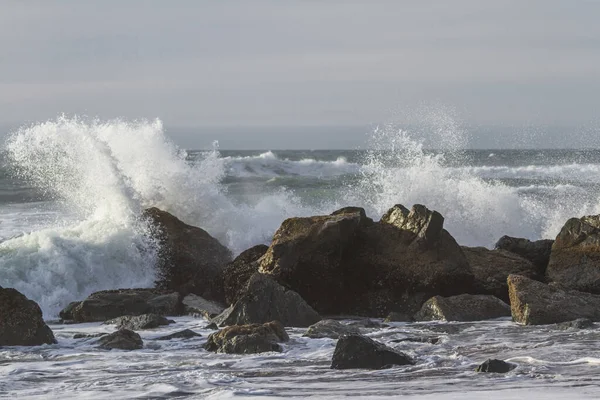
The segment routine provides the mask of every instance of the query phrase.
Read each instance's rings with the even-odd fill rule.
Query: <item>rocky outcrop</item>
[[[565,288],[597,294],[600,294],[600,215],[569,219],[564,225],[553,244],[550,258],[546,274],[548,281],[555,281]]]
[[[549,285],[518,275],[509,275],[508,283],[513,321],[528,325],[537,325],[550,324],[570,321],[580,318],[585,318],[595,321],[600,321],[600,296],[578,291],[567,291],[555,286]]]
[[[246,354],[258,353],[274,351],[281,353],[282,349],[279,343],[288,341],[289,337],[281,323],[275,321],[263,324],[239,325],[230,326],[209,335],[207,341],[204,346],[206,350],[219,353]]]
[[[339,337],[346,335],[360,335],[360,330],[356,327],[343,324],[338,321],[330,319],[322,320],[313,325],[309,326],[304,336],[311,338],[326,338],[339,339]]]
[[[109,335],[102,336],[98,341],[98,347],[104,349],[109,350],[113,349],[128,350],[135,350],[143,348],[143,342],[139,334],[130,330],[126,329],[121,329]]]
[[[149,329],[153,329],[173,323],[174,321],[166,319],[165,317],[154,314],[145,314],[137,316],[124,316],[111,320],[105,322],[105,324],[112,324],[116,325],[117,329],[140,330]]]
[[[509,306],[501,300],[491,295],[477,295],[464,294],[456,296],[446,297],[437,296],[433,297],[423,304],[422,308],[415,316],[415,321],[430,321],[434,320],[449,321],[476,321],[511,316],[511,310]]]
[[[412,358],[381,343],[364,336],[358,335],[342,336],[338,341],[333,355],[331,369],[379,369],[389,367],[395,365],[410,365],[414,364]]]
[[[181,315],[183,308],[179,294],[175,292],[164,291],[155,289],[121,289],[115,290],[102,291],[91,294],[88,298],[83,301],[69,304],[60,314],[61,318],[65,320],[72,320],[76,322],[101,322],[127,315],[132,316],[152,313],[160,315]]]
[[[516,274],[539,280],[543,279],[543,273],[540,274],[537,267],[530,261],[518,255],[505,250],[490,250],[483,247],[462,247],[464,253],[469,263],[475,279],[475,289],[476,293],[493,295],[508,303],[509,299],[508,296],[507,277],[511,274]]]
[[[262,244],[253,247],[244,251],[225,267],[224,276],[224,284],[225,300],[227,304],[232,304],[236,302],[251,276],[258,271],[259,266],[258,261],[268,250],[268,246]]]
[[[495,250],[504,250],[518,255],[530,261],[536,268],[537,275],[543,276],[548,265],[552,247],[554,240],[549,240],[549,239],[533,241],[523,238],[518,238],[507,236],[502,236],[495,245]]]
[[[505,362],[506,361],[495,359],[489,359],[477,367],[476,372],[497,373],[506,373],[517,367],[514,364]]]
[[[191,293],[196,294],[210,300],[224,301],[223,277],[223,271],[226,264],[231,261],[231,254],[229,250],[206,232],[203,229],[186,224],[167,212],[154,208],[145,209],[143,215],[149,221],[154,235],[158,239],[160,246],[158,271],[159,269],[159,278],[156,284],[158,288],[176,291],[185,295]]]
[[[462,250],[448,232],[443,229],[443,219],[440,214],[417,204],[410,211],[398,204],[388,211],[378,223],[366,217],[363,209],[352,207],[339,210],[330,215],[304,218],[292,218],[285,220],[274,236],[271,246],[259,262],[259,272],[271,275],[284,285],[299,293],[314,309],[323,314],[352,314],[384,317],[392,310],[400,312],[413,313],[417,311],[424,300],[436,294],[448,296],[472,291],[473,276]]]
[[[199,337],[203,336],[189,329],[188,329],[183,330],[169,335],[159,337],[154,340],[164,340],[183,339],[189,339],[195,337]]]
[[[197,316],[201,316],[207,319],[210,319],[215,317],[224,311],[225,307],[220,303],[216,301],[210,301],[203,298],[199,296],[193,294],[189,294],[183,298],[182,302],[184,307],[185,314],[190,315]]]
[[[36,346],[44,344],[52,344],[57,343],[52,330],[44,323],[42,312],[37,303],[31,300],[16,290],[11,288],[0,288],[0,346]]]
[[[284,326],[301,327],[307,327],[321,319],[318,313],[303,300],[298,293],[284,288],[269,276],[256,272],[249,280],[242,294],[234,304],[213,320],[218,326],[238,325],[262,323],[275,320],[281,322]]]

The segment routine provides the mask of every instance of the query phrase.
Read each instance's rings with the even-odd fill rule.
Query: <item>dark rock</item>
[[[73,318],[72,311],[82,302],[70,302],[64,309],[59,312],[59,316],[62,320],[66,321],[75,319]]]
[[[11,288],[0,288],[0,346],[36,346],[44,344],[53,344],[57,343],[52,330],[44,323],[42,312],[37,303],[31,300],[16,290]]]
[[[435,344],[439,343],[440,339],[439,337],[405,337],[407,338],[394,339],[390,341],[393,343],[410,342]]]
[[[476,321],[511,316],[511,310],[509,306],[501,300],[493,296],[487,295],[477,295],[464,294],[456,296],[446,297],[437,296],[433,297],[426,302],[415,316],[415,320],[420,321],[442,320],[443,321]]]
[[[384,320],[384,322],[409,322],[413,321],[413,317],[404,313],[396,312],[391,311],[388,315]]]
[[[476,372],[497,373],[506,373],[510,371],[516,367],[516,365],[506,362],[502,360],[494,359],[489,359],[477,367]]]
[[[543,276],[548,265],[552,246],[554,241],[549,239],[533,241],[523,238],[516,238],[508,236],[504,236],[499,239],[495,246],[495,249],[500,250],[505,250],[518,255],[530,261],[535,265],[538,275]]]
[[[185,295],[191,293],[196,294],[210,300],[224,301],[223,277],[223,271],[226,264],[231,261],[231,252],[203,229],[185,224],[174,216],[157,208],[145,209],[143,214],[148,220],[160,245],[158,271],[159,269],[159,278],[156,284],[158,288],[176,291]]]
[[[364,336],[358,335],[342,336],[338,341],[333,355],[331,369],[379,369],[395,365],[410,365],[414,364],[412,358],[381,343]]]
[[[105,324],[112,324],[116,325],[117,329],[140,330],[149,329],[153,329],[173,323],[174,321],[166,319],[165,317],[154,314],[145,314],[137,316],[124,316],[111,320],[105,322]]]
[[[225,307],[224,305],[216,301],[210,301],[203,298],[199,296],[193,294],[189,294],[183,298],[182,303],[183,301],[184,309],[186,314],[195,316],[199,315],[207,319],[213,318],[220,314],[224,311]]]
[[[272,351],[281,352],[282,348],[278,343],[288,341],[289,337],[281,324],[277,320],[263,324],[239,325],[229,326],[217,332],[213,333],[209,336],[204,348],[209,351],[220,353],[245,354],[268,352]]]
[[[578,291],[569,291],[516,275],[509,275],[508,283],[513,321],[528,325],[537,325],[550,324],[570,321],[580,318],[585,318],[595,321],[600,321],[600,296]]]
[[[217,324],[213,322],[211,322],[211,323],[205,326],[204,329],[218,330],[219,329]]]
[[[110,350],[113,349],[130,350],[134,350],[143,348],[143,342],[139,334],[130,330],[126,329],[120,329],[120,330],[102,337],[98,340],[99,348]]]
[[[77,339],[96,338],[101,337],[109,334],[105,333],[100,333],[88,334],[82,333],[78,333],[73,336],[73,339]]]
[[[348,322],[348,326],[359,327],[357,328],[374,329],[378,329],[386,327],[389,325],[383,324],[375,320],[368,318],[363,318],[361,319]]]
[[[169,335],[163,336],[155,339],[158,340],[163,340],[182,339],[189,339],[195,337],[200,337],[201,335],[189,329],[186,329]]]
[[[600,215],[586,216],[578,219],[574,218],[568,220],[558,235],[552,247],[551,255],[546,273],[547,280],[556,282],[565,288],[597,294],[600,294]]]
[[[318,313],[313,309],[294,291],[285,289],[269,276],[255,272],[248,282],[243,294],[234,304],[213,320],[220,326],[260,323],[276,320],[286,326],[299,327],[307,327],[321,319]]]
[[[564,322],[556,324],[556,329],[562,330],[573,329],[589,329],[594,327],[594,322],[588,319],[584,318],[580,318],[572,321]]]
[[[325,319],[327,320],[322,320],[310,326],[309,327],[306,332],[303,336],[311,338],[326,338],[339,339],[340,336],[347,335],[359,335],[360,333],[359,329],[355,327],[343,324],[335,320],[329,319]]]
[[[244,251],[230,263],[225,267],[224,276],[224,282],[225,300],[227,304],[234,304],[241,294],[251,276],[258,271],[258,260],[266,253],[268,246],[261,244]]]
[[[462,249],[469,263],[475,279],[476,293],[493,295],[508,303],[509,299],[508,296],[507,277],[511,274],[516,274],[528,277],[532,279],[539,280],[543,279],[543,273],[539,273],[538,268],[530,261],[518,255],[505,250],[489,250],[483,247],[478,247],[472,248],[463,246]]]

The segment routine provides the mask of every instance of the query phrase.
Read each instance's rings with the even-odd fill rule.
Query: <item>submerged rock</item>
[[[0,288],[0,346],[36,346],[44,344],[55,344],[57,342],[52,331],[46,324],[43,319],[42,311],[37,303],[29,299],[18,291],[11,288]]]
[[[495,250],[504,250],[518,255],[532,262],[536,268],[538,275],[543,276],[548,265],[552,247],[554,240],[550,240],[548,239],[533,241],[523,238],[518,238],[507,236],[502,236],[495,245]]]
[[[154,314],[145,314],[137,316],[124,316],[111,320],[105,322],[105,324],[112,324],[116,325],[117,329],[140,330],[149,329],[153,329],[173,323],[174,321],[166,319],[165,317]]]
[[[477,367],[476,372],[497,373],[506,373],[517,367],[514,364],[505,362],[506,361],[495,359],[489,359]]]
[[[204,346],[206,350],[219,353],[246,354],[258,353],[274,351],[281,353],[282,349],[279,343],[288,341],[289,337],[283,326],[277,321],[273,321],[263,324],[239,325],[229,326],[209,335],[208,339]]]
[[[594,322],[588,319],[584,318],[580,318],[572,321],[563,322],[556,325],[556,328],[561,330],[574,329],[586,329],[593,328],[594,326]]]
[[[143,348],[143,342],[139,334],[130,330],[126,329],[120,329],[120,330],[102,337],[98,340],[99,348],[110,350],[113,349],[130,350],[134,350]]]
[[[309,326],[306,332],[303,336],[311,338],[326,338],[339,339],[340,336],[347,335],[359,335],[360,331],[357,327],[345,325],[335,320],[329,319],[325,319],[327,320],[322,320],[313,325]]]
[[[184,306],[184,312],[189,315],[201,316],[207,319],[213,318],[223,312],[225,308],[220,302],[207,300],[199,296],[193,294],[189,294],[183,298],[182,302]]]
[[[89,334],[83,333],[78,333],[73,336],[73,339],[85,339],[102,337],[103,336],[108,335],[108,333],[93,333]]]
[[[188,329],[183,330],[169,335],[159,337],[154,340],[163,340],[182,339],[189,339],[195,337],[199,337],[203,336],[189,329]]]
[[[251,276],[258,271],[258,260],[266,253],[268,246],[261,244],[244,251],[230,263],[225,267],[224,276],[224,282],[225,300],[227,304],[234,304],[242,294]]]
[[[476,321],[511,316],[511,311],[510,306],[494,296],[486,295],[477,295],[463,294],[458,296],[445,297],[437,296],[433,297],[426,302],[415,316],[415,320],[420,321],[442,320],[443,321]]]
[[[398,312],[390,312],[384,320],[384,322],[410,322],[414,320],[413,317],[407,314]]]
[[[412,358],[381,343],[364,336],[358,335],[342,336],[338,341],[333,355],[331,369],[379,369],[395,365],[411,365],[415,363]]]

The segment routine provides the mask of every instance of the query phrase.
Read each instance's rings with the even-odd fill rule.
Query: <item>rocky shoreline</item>
[[[281,351],[281,344],[290,340],[285,327],[307,328],[305,336],[309,338],[329,337],[338,340],[330,367],[338,369],[377,369],[414,363],[410,356],[363,335],[365,329],[380,326],[379,317],[391,322],[428,321],[477,321],[511,316],[515,324],[530,325],[556,324],[556,329],[587,328],[600,319],[600,215],[568,220],[555,240],[532,241],[504,236],[493,250],[460,246],[444,227],[444,216],[419,204],[409,209],[396,204],[376,222],[367,216],[361,207],[345,207],[329,215],[286,219],[276,233],[270,246],[260,245],[247,250],[234,259],[229,250],[203,230],[186,224],[170,214],[155,208],[147,209],[144,214],[160,244],[158,280],[154,289],[127,288],[94,293],[81,301],[70,304],[59,313],[63,323],[102,322],[116,326],[116,332],[96,338],[99,349],[133,350],[143,348],[143,342],[136,330],[153,329],[170,323],[168,317],[191,315],[206,319],[215,330],[203,345],[205,351],[239,354]],[[0,287],[0,346],[32,346],[57,343],[53,333],[43,320],[39,306],[14,289]],[[500,360],[488,360],[477,369],[483,372],[507,372],[515,367]],[[197,336],[196,332],[189,330],[175,333],[159,340],[185,339]],[[354,315],[354,323],[339,323],[339,319]]]

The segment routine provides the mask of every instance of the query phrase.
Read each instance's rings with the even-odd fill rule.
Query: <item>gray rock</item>
[[[288,341],[289,337],[281,324],[277,320],[263,324],[239,325],[230,326],[209,335],[207,341],[204,346],[206,350],[219,353],[244,354],[260,353],[273,351],[281,353],[282,349],[279,343]]]
[[[435,344],[439,343],[440,339],[439,337],[405,337],[407,338],[402,338],[390,340],[393,343],[411,342],[418,343],[422,343]]]
[[[476,372],[497,373],[506,373],[517,367],[514,364],[505,362],[506,361],[495,359],[489,359],[477,367]]]
[[[420,321],[442,320],[443,321],[476,321],[511,316],[510,306],[494,296],[486,295],[476,295],[464,294],[455,296],[447,297],[436,296],[429,299],[415,316],[415,320]]]
[[[145,314],[137,316],[124,316],[111,320],[105,322],[105,324],[112,324],[116,325],[117,329],[137,330],[152,329],[167,325],[174,322],[174,321],[166,319],[165,317],[154,314]]]
[[[566,322],[558,323],[555,327],[560,330],[575,329],[589,329],[594,327],[594,322],[588,319],[584,318],[580,318],[575,320]]]
[[[163,340],[182,339],[189,339],[195,337],[200,337],[201,335],[191,330],[187,329],[168,335],[156,338],[156,340]]]
[[[358,335],[342,336],[338,341],[333,355],[331,369],[379,369],[395,365],[411,365],[415,363],[412,358],[381,343],[364,336]]]
[[[257,272],[259,267],[258,260],[266,253],[268,246],[261,244],[244,251],[230,263],[225,267],[224,276],[224,280],[225,300],[227,304],[234,304],[238,299],[246,286],[248,281],[253,274]]]
[[[0,288],[0,346],[36,346],[44,344],[53,344],[57,343],[52,330],[44,323],[42,312],[37,303],[31,300],[16,290],[11,288]]]
[[[113,349],[130,350],[134,350],[143,348],[143,342],[139,334],[130,330],[126,329],[120,329],[120,330],[102,337],[98,340],[99,348],[110,350]]]
[[[73,339],[81,339],[96,338],[108,335],[107,333],[100,333],[88,334],[82,333],[78,333],[73,336]]]
[[[182,300],[184,307],[185,313],[189,315],[201,316],[207,319],[210,319],[215,317],[223,312],[226,307],[220,303],[216,301],[210,301],[203,298],[194,294],[190,294],[186,296]]]
[[[315,324],[311,325],[303,336],[311,338],[326,338],[339,339],[340,336],[347,335],[360,335],[360,330],[356,327],[345,325],[335,320],[330,319],[326,319],[320,321]]]
[[[528,260],[534,264],[539,275],[543,276],[548,265],[552,247],[554,240],[549,240],[549,239],[533,241],[523,238],[517,238],[508,236],[504,236],[499,239],[495,246],[495,249],[500,250],[505,250],[518,255]]]

